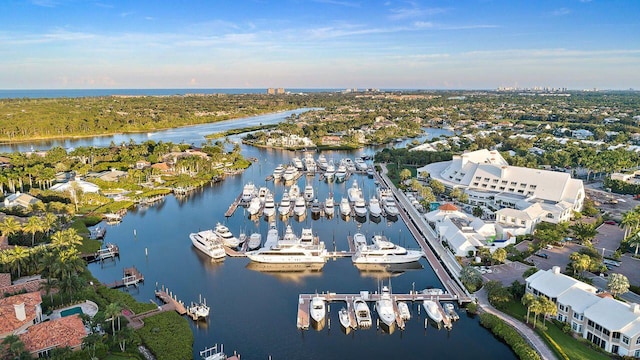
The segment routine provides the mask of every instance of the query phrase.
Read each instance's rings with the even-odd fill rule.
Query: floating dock
[[[122,279],[106,285],[107,287],[112,288],[116,288],[127,287],[132,285],[137,287],[139,282],[144,282],[144,277],[138,270],[134,265],[133,267],[125,268],[123,271],[123,277]]]
[[[161,300],[165,304],[173,308],[178,314],[183,315],[187,313],[186,309],[183,302],[178,300],[177,298],[169,289],[162,286],[162,290],[155,290],[155,296]]]
[[[228,209],[225,213],[225,217],[231,217],[235,212],[237,208],[240,204],[242,199],[242,193],[238,195],[238,196],[231,205],[230,205]]]

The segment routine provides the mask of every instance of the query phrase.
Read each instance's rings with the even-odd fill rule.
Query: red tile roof
[[[79,315],[74,315],[52,320],[47,322],[43,322],[29,327],[26,333],[20,335],[20,339],[25,344],[25,349],[34,354],[40,351],[56,347],[66,347],[75,348],[79,347],[82,343],[83,338],[87,336],[87,332]]]
[[[43,302],[39,292],[28,293],[16,295],[0,299],[0,334],[4,334],[12,332],[20,328],[28,323],[32,323],[36,316],[36,307]],[[26,316],[25,320],[19,320],[16,315],[14,304],[20,304],[25,303],[25,312]]]
[[[6,287],[11,285],[11,275],[8,273],[0,273],[0,288]]]
[[[454,205],[450,203],[447,203],[440,206],[439,205],[439,210],[448,211],[458,211],[458,208]]]

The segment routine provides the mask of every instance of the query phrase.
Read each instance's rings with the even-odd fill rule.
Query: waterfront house
[[[41,291],[42,285],[47,280],[41,279],[40,275],[26,279],[22,278],[20,282],[12,285],[11,279],[11,275],[8,273],[0,273],[0,298],[7,296],[7,297],[18,293],[27,293],[36,292]]]
[[[573,332],[608,352],[622,356],[640,357],[640,306],[636,304],[630,304],[617,300],[606,294],[597,294],[597,289],[590,285],[560,273],[560,267],[556,266],[546,271],[539,271],[526,279],[526,291],[537,296],[544,295],[553,301],[557,306],[557,319],[570,325]]]
[[[82,319],[76,314],[64,317],[37,324],[30,327],[23,333],[19,334],[20,340],[25,344],[25,348],[34,358],[47,358],[51,355],[51,351],[56,348],[61,348],[68,347],[73,351],[80,349],[84,338],[87,336],[87,330],[84,325]]]
[[[4,201],[4,206],[7,208],[11,208],[20,207],[27,210],[32,206],[37,203],[42,201],[28,194],[18,192],[14,194],[7,196]]]
[[[151,164],[149,161],[143,160],[138,160],[135,165],[135,168],[138,170],[142,170],[151,166]]]
[[[42,310],[41,306],[42,300],[41,296],[39,292],[32,292],[30,293],[20,294],[7,297],[0,299],[0,340],[10,335],[19,334],[31,326],[42,322]]]
[[[56,184],[49,189],[55,191],[61,192],[70,191],[73,189],[74,183],[83,193],[98,193],[100,189],[97,185],[83,180],[74,180],[64,183],[60,183]]]

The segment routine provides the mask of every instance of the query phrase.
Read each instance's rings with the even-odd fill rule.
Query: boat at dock
[[[188,315],[195,321],[209,317],[210,311],[210,307],[206,305],[206,299],[204,300],[200,299],[200,303],[194,303],[192,302],[190,306],[186,309]]]
[[[367,213],[367,209],[365,200],[362,198],[358,198],[354,203],[354,211],[356,215],[357,216],[362,218],[366,217]]]
[[[248,243],[247,241],[247,246],[249,250],[254,250],[260,247],[261,243],[262,237],[260,233],[252,233],[249,238]]]
[[[320,329],[324,327],[326,316],[326,303],[324,297],[316,295],[311,299],[309,308],[311,320],[316,328]]]
[[[362,171],[366,171],[368,168],[368,166],[366,162],[361,157],[357,157],[355,160],[355,166],[357,170]]]
[[[334,214],[335,210],[335,206],[334,199],[332,194],[329,194],[325,201],[324,206],[325,215],[328,217],[332,217]]]
[[[362,298],[358,297],[353,300],[354,309],[356,316],[356,320],[359,328],[370,328],[372,325],[372,320],[370,310],[366,302]]]
[[[452,320],[459,320],[459,316],[455,310],[455,307],[453,303],[447,302],[446,304],[445,302],[443,307],[447,316]]]
[[[317,166],[316,162],[313,157],[313,153],[308,152],[306,154],[305,152],[304,160],[305,168],[307,172],[312,174],[316,172],[317,168]]]
[[[436,302],[432,300],[424,300],[423,302],[423,306],[426,312],[430,319],[434,321],[436,324],[440,324],[443,320],[443,317]]]
[[[376,197],[371,197],[370,201],[369,202],[369,212],[371,216],[371,217],[378,218],[381,216],[382,212],[379,201]]]
[[[313,200],[315,196],[313,186],[311,185],[306,185],[304,190],[303,195],[304,199],[309,202]]]
[[[328,163],[325,156],[322,154],[320,154],[316,163],[318,168],[322,170],[326,170],[328,165]]]
[[[353,240],[355,249],[359,249],[362,247],[367,245],[366,237],[364,234],[360,233],[355,233],[353,237]]]
[[[191,233],[189,236],[191,240],[194,247],[213,259],[219,260],[220,259],[225,259],[226,253],[223,247],[222,243],[216,234],[211,230],[206,230],[195,233]]]
[[[346,308],[342,307],[339,311],[338,316],[339,314],[339,320],[342,327],[345,331],[347,334],[352,330],[350,317],[349,312]]]
[[[264,204],[263,213],[265,217],[269,218],[275,215],[276,212],[275,203],[274,199],[273,194],[269,193],[268,195],[267,193],[266,199]]]
[[[317,215],[319,215],[321,210],[321,208],[320,204],[317,199],[314,199],[311,205],[311,210],[312,214]]]
[[[304,169],[304,165],[302,161],[299,157],[294,157],[292,160],[292,165],[299,171],[303,171]]]
[[[276,181],[281,179],[283,175],[285,170],[283,166],[280,164],[274,169],[273,174],[274,180],[276,180]]]
[[[315,243],[314,238],[311,244],[301,242],[300,238],[296,237],[289,225],[284,236],[274,244],[269,239],[263,248],[253,251],[246,252],[246,256],[253,261],[263,263],[315,263],[322,264],[326,263],[326,257],[327,253],[324,242]]]
[[[232,234],[228,227],[218,222],[213,231],[219,238],[223,245],[232,248],[237,248],[240,244],[239,239]]]
[[[351,215],[351,207],[347,198],[343,197],[341,200],[339,207],[340,207],[340,213],[344,216],[346,217]]]
[[[261,204],[264,204],[266,200],[267,197],[271,192],[268,188],[264,187],[260,187],[258,191],[258,193],[257,197],[260,201]]]
[[[359,186],[357,180],[354,180],[351,187],[349,188],[347,192],[348,194],[348,198],[350,202],[354,202],[359,199],[364,199],[362,191]]]
[[[387,286],[383,286],[380,294],[380,298],[376,301],[375,308],[379,318],[381,321],[381,325],[384,330],[390,333],[394,331],[396,318],[393,304],[393,300],[391,298],[390,291]]]
[[[387,240],[381,235],[374,235],[372,238],[372,245],[367,245],[358,247],[356,253],[353,255],[352,260],[354,264],[370,263],[371,264],[396,264],[417,262],[423,256],[423,252],[418,250],[408,250]]]
[[[290,182],[294,180],[298,174],[298,171],[295,166],[289,165],[285,170],[282,176],[283,180],[287,181],[285,182]]]
[[[244,186],[241,200],[246,203],[248,203],[253,197],[257,196],[257,188],[251,181]]]
[[[258,197],[254,197],[250,202],[247,211],[251,216],[254,216],[258,214],[262,206],[262,205],[259,198]]]
[[[289,197],[291,201],[295,201],[300,195],[300,189],[298,185],[296,184],[292,184],[289,190]]]
[[[395,199],[391,190],[380,188],[379,191],[379,199],[383,206],[383,208],[386,214],[391,217],[396,217],[400,214],[396,204]]]
[[[411,316],[410,312],[409,307],[406,302],[400,300],[397,304],[401,319],[405,321],[406,321],[410,320]]]
[[[352,159],[347,157],[341,160],[341,164],[344,165],[347,171],[348,172],[352,173],[356,171],[356,167]]]
[[[288,216],[291,209],[291,205],[290,196],[288,192],[284,192],[278,208],[278,213],[283,216]]]
[[[342,182],[346,179],[347,175],[347,170],[346,166],[341,164],[342,165],[339,165],[335,173],[335,178],[336,182]]]
[[[335,166],[332,160],[328,164],[324,173],[324,176],[327,181],[333,181],[335,177],[336,173]]]
[[[294,213],[298,218],[302,218],[306,213],[306,203],[304,198],[300,196],[296,198],[294,205]]]

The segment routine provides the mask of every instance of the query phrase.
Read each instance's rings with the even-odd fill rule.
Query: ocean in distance
[[[229,88],[219,89],[206,89],[186,88],[184,89],[31,89],[9,90],[0,90],[0,99],[39,98],[65,98],[94,97],[118,95],[123,96],[165,96],[195,94],[266,94],[267,88],[243,88],[233,89]],[[333,92],[342,90],[344,89],[286,89],[286,91],[293,93],[326,92]]]

